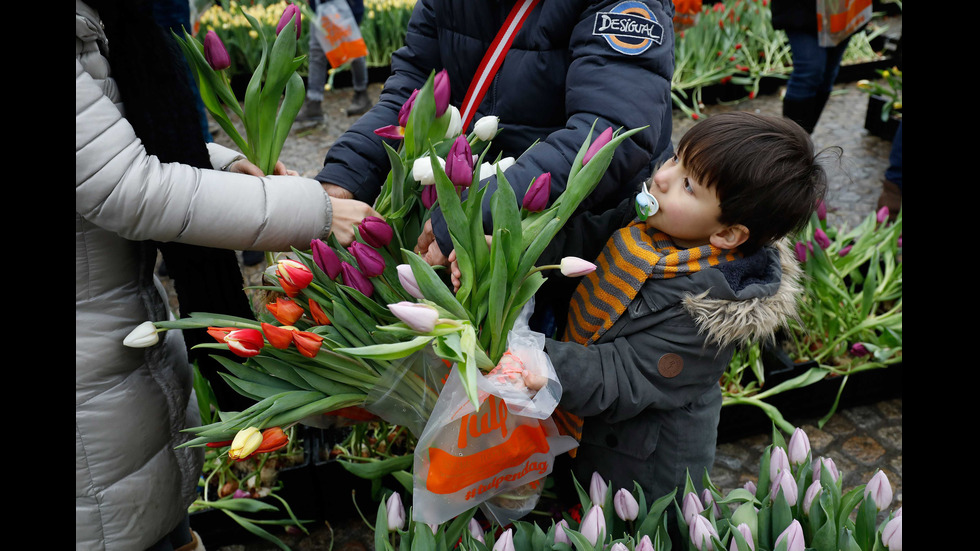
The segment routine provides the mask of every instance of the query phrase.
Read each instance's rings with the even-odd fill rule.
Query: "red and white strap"
[[[461,109],[462,129],[467,129],[484,97],[495,74],[501,65],[517,33],[532,10],[540,0],[519,0],[513,7],[508,16],[482,60],[465,96]]]

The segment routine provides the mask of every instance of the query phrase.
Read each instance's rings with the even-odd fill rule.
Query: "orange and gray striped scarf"
[[[596,260],[597,268],[580,282],[572,296],[564,339],[587,346],[593,343],[612,327],[636,296],[640,289],[648,279],[667,279],[691,273],[736,259],[742,255],[735,250],[723,250],[709,244],[687,249],[678,249],[669,236],[639,220],[634,221],[613,234]],[[559,408],[554,411],[553,417],[562,432],[580,439],[583,420]]]

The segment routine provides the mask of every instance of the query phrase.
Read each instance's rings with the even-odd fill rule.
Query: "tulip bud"
[[[583,519],[578,530],[591,544],[595,545],[597,541],[604,540],[606,528],[604,515],[599,505],[593,505]]]
[[[388,531],[390,532],[403,529],[406,521],[405,512],[399,493],[392,493],[388,498],[386,502],[386,508]]]
[[[472,158],[472,152],[468,142],[465,136],[459,136],[452,145],[446,159],[445,171],[451,182],[458,188],[465,188],[470,186],[472,182],[473,172],[474,166]]]
[[[611,126],[603,131],[589,147],[586,152],[582,160],[583,166],[587,164],[602,147],[611,141],[613,132]]]
[[[821,472],[824,468],[829,472],[832,479],[835,483],[839,480],[840,474],[836,465],[832,458],[820,457],[814,469],[813,478],[817,481],[821,480],[822,476]]]
[[[495,172],[497,168],[502,172],[506,172],[510,167],[517,163],[515,157],[505,157],[495,163]]]
[[[555,528],[554,539],[554,543],[563,543],[571,545],[571,542],[564,530],[566,528],[568,528],[568,523],[564,518],[556,524]]]
[[[352,265],[342,261],[341,264],[341,272],[343,284],[357,290],[368,297],[372,296],[374,288],[368,278]]]
[[[468,527],[469,531],[473,538],[482,543],[485,543],[483,534],[483,530],[479,523],[473,518],[471,518]]]
[[[142,323],[135,328],[124,338],[123,343],[125,346],[135,348],[143,348],[156,345],[159,341],[159,335],[155,325],[152,321],[147,321]]]
[[[399,281],[404,289],[413,297],[421,300],[425,298],[420,289],[411,268],[409,264],[401,264],[396,267],[398,275]]]
[[[426,524],[430,529],[434,535],[438,532],[439,526],[439,524],[435,524],[427,523]]]
[[[827,212],[827,207],[826,203],[822,200],[818,200],[816,210],[817,216],[820,221],[826,220]]]
[[[435,75],[434,80],[434,86],[433,90],[435,103],[436,117],[441,117],[445,112],[449,105],[451,92],[448,73],[445,69]]]
[[[449,110],[451,114],[445,137],[447,139],[453,138],[459,135],[463,131],[462,126],[461,115],[457,107],[450,105]]]
[[[252,426],[239,431],[234,438],[228,453],[230,458],[236,460],[241,460],[247,457],[257,450],[262,442],[262,435],[257,427]]]
[[[798,499],[798,487],[790,469],[786,469],[780,470],[772,482],[772,487],[770,495],[771,500],[775,500],[778,494],[782,493],[788,504],[792,506],[796,504]]]
[[[496,135],[498,128],[499,118],[495,116],[488,116],[490,115],[479,118],[474,125],[474,132],[477,138],[483,141],[489,141]]]
[[[702,504],[696,493],[692,492],[688,492],[684,497],[682,501],[682,512],[685,522],[690,526],[693,522],[695,516],[699,516],[704,509]]]
[[[629,551],[629,550],[626,546],[626,545],[620,542],[617,542],[610,546],[609,551]]]
[[[706,517],[700,515],[696,515],[693,522],[689,527],[689,532],[691,540],[699,551],[713,551],[713,544],[711,538],[713,536],[717,538],[718,534],[714,527]]]
[[[262,431],[261,443],[254,453],[256,454],[263,453],[270,453],[278,450],[286,446],[290,440],[281,427],[273,427]]]
[[[275,303],[266,304],[266,308],[283,326],[291,326],[295,324],[304,313],[302,306],[291,300],[278,297]]]
[[[714,514],[716,519],[721,518],[722,514],[721,508],[715,501],[713,495],[709,489],[706,488],[702,490],[701,496],[701,500],[705,508],[712,507]]]
[[[882,543],[891,551],[902,551],[902,516],[898,514],[886,523],[881,535]]]
[[[398,116],[398,125],[403,128],[407,126],[408,120],[413,106],[419,92],[416,88],[405,103],[400,108]]]
[[[777,538],[775,542],[774,549],[779,547],[781,543],[786,541],[786,551],[805,551],[806,547],[802,527],[799,521],[794,518],[790,524]]]
[[[388,125],[374,130],[373,132],[380,137],[387,139],[400,140],[404,138],[404,127],[393,125]]]
[[[513,540],[513,533],[512,529],[508,529],[502,533],[493,546],[492,551],[515,551],[515,548]]]
[[[522,203],[522,207],[530,212],[539,212],[547,207],[550,195],[551,172],[546,172],[534,179],[525,194]]]
[[[313,278],[312,272],[303,264],[297,261],[289,259],[279,261],[275,273],[279,280],[280,285],[288,297],[294,297],[303,289],[309,285]]]
[[[286,350],[293,340],[292,328],[287,328],[275,326],[262,321],[261,326],[262,332],[269,343],[274,347],[281,350]]]
[[[209,30],[206,34],[203,42],[204,56],[208,64],[216,71],[224,70],[230,66],[230,57],[228,52],[221,40],[214,30]]]
[[[788,459],[791,465],[800,465],[806,461],[811,449],[810,443],[807,434],[797,426],[791,436],[788,446]]]
[[[392,314],[414,330],[419,332],[426,333],[433,331],[439,318],[439,313],[436,309],[424,304],[403,301],[398,303],[389,304],[388,307]]]
[[[785,449],[779,446],[774,446],[771,453],[769,466],[770,472],[770,479],[774,480],[778,472],[782,470],[790,471],[790,464]]]
[[[365,276],[369,278],[381,275],[384,271],[385,267],[385,263],[384,259],[380,253],[369,246],[354,240],[348,248],[349,252],[353,255],[361,272]]]
[[[249,357],[258,355],[265,343],[261,332],[255,329],[248,328],[244,329],[239,329],[232,327],[209,327],[206,332],[219,342],[227,344],[230,350],[235,354],[242,357]]]
[[[827,249],[830,245],[830,240],[826,233],[820,228],[817,228],[814,233],[814,241],[823,249]]]
[[[232,495],[232,498],[235,499],[246,498],[250,498],[251,496],[250,492],[244,490],[238,489],[236,489]]]
[[[318,302],[311,297],[308,301],[310,316],[317,325],[330,325],[331,323],[329,319]]]
[[[846,256],[852,249],[854,245],[846,245],[848,246],[842,248],[838,253],[839,256],[842,257]]]
[[[888,206],[883,206],[877,211],[876,218],[878,224],[883,223],[888,220],[890,212]]]
[[[296,4],[288,4],[283,13],[276,27],[276,31],[277,37],[282,30],[291,20],[295,19],[295,26],[296,38],[299,39],[301,35],[301,10]]]
[[[601,507],[605,502],[606,495],[608,487],[601,475],[597,472],[593,472],[590,482],[589,491],[589,496],[593,504]]]
[[[419,182],[423,186],[433,186],[435,183],[435,177],[429,156],[425,156],[416,159],[413,163],[412,174],[414,179]],[[445,169],[446,165],[446,161],[441,158],[437,157],[440,166]]]
[[[310,358],[315,358],[322,344],[323,337],[311,332],[303,331],[294,331],[292,337],[297,349],[303,356]]]
[[[753,495],[755,495],[757,491],[757,487],[755,483],[753,481],[749,480],[742,487]]]
[[[797,241],[794,246],[795,251],[797,259],[801,263],[805,263],[807,256],[807,249],[805,244],[799,241]]]
[[[644,535],[639,542],[635,548],[635,551],[655,551],[651,540],[648,535]]]
[[[755,547],[753,536],[749,526],[746,523],[742,523],[737,525],[736,529],[745,540],[751,550],[754,551]],[[738,547],[736,539],[733,537],[730,546],[729,551],[738,551]]]
[[[857,342],[850,347],[850,352],[853,356],[860,357],[867,356],[865,355],[871,354],[863,343]]]
[[[634,496],[623,487],[614,495],[613,504],[617,515],[624,521],[628,520],[631,521],[637,518],[639,510],[639,506]]]
[[[319,239],[315,239],[311,241],[311,246],[314,262],[331,280],[335,279],[340,272],[340,261],[333,249],[323,241]]]
[[[804,514],[809,515],[810,510],[814,501],[818,499],[822,491],[822,483],[818,480],[814,480],[805,492],[803,503]]]
[[[752,502],[745,502],[737,507],[730,518],[730,522],[735,525],[745,525],[749,532],[746,539],[751,540],[758,536],[758,511]]]
[[[891,486],[886,476],[883,471],[878,470],[873,476],[866,486],[864,493],[866,498],[870,496],[879,511],[885,510],[891,502],[893,495]]]
[[[381,218],[373,216],[368,216],[363,219],[358,227],[360,235],[367,244],[375,248],[379,249],[388,245],[393,238],[393,230],[389,224]]]
[[[596,269],[596,265],[577,257],[570,256],[562,258],[560,265],[560,270],[563,275],[567,277],[579,277],[592,272]]]
[[[436,202],[438,198],[436,187],[434,185],[430,185],[424,187],[421,194],[421,199],[423,206],[427,209],[431,209]]]

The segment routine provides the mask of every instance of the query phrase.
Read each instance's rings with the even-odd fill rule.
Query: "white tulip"
[[[156,345],[159,341],[159,335],[157,329],[152,321],[146,321],[139,325],[124,338],[123,344],[128,347],[137,348],[143,348]]]
[[[496,135],[498,127],[499,118],[495,116],[485,116],[478,119],[474,125],[474,133],[481,141],[489,141]]]
[[[414,161],[412,171],[413,178],[424,186],[434,185],[435,181],[435,178],[430,159],[427,155],[419,158]],[[438,160],[441,167],[445,168],[445,161],[441,158],[437,157]]]
[[[449,124],[445,136],[446,139],[452,139],[459,135],[462,131],[462,126],[461,115],[458,109],[454,106],[450,105],[449,108],[451,115]]]

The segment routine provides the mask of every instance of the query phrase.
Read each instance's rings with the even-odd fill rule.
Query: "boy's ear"
[[[735,249],[749,238],[749,229],[743,225],[739,224],[735,224],[726,227],[710,236],[709,240],[712,245],[720,249]]]

